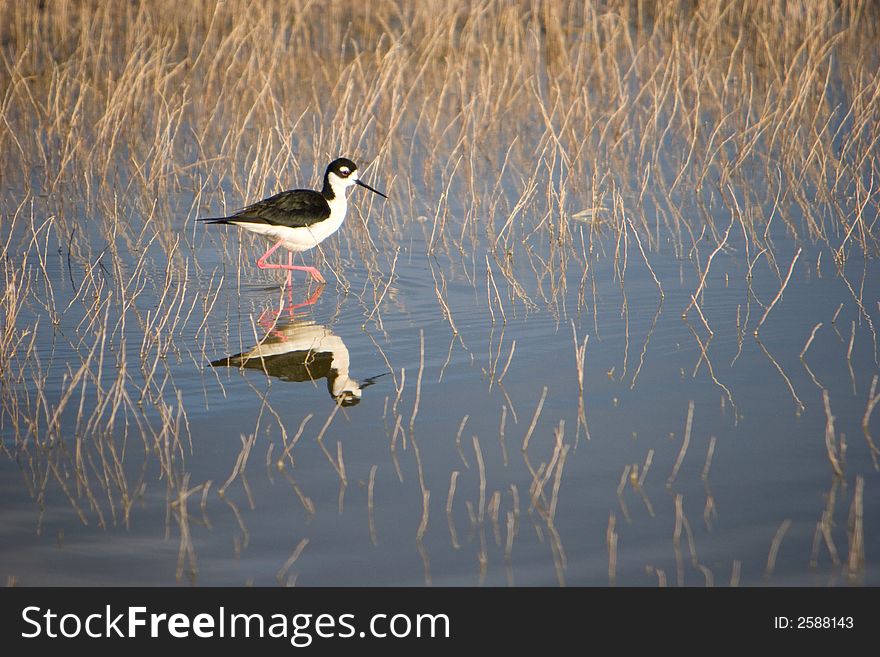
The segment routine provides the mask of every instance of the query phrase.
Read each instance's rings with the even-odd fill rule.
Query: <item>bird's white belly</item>
[[[281,241],[283,247],[292,252],[299,252],[312,249],[340,228],[344,220],[346,212],[346,202],[344,195],[340,195],[329,202],[331,212],[328,218],[306,227],[292,227],[241,222],[233,222],[245,229],[258,234],[264,235],[274,241]]]

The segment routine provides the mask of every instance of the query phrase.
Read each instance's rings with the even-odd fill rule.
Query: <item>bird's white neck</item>
[[[352,178],[342,179],[333,172],[329,172],[325,179],[323,193],[326,199],[329,194],[335,199],[341,198],[344,202],[347,188],[355,184],[355,182]]]
[[[328,199],[327,202],[330,207],[331,214],[328,221],[335,231],[341,224],[347,212],[347,204],[346,191],[343,186],[342,188],[334,191],[334,195],[332,199]]]

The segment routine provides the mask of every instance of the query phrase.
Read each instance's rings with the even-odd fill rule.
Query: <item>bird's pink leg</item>
[[[315,267],[305,266],[296,266],[292,264],[292,253],[289,253],[288,265],[268,263],[266,261],[271,254],[281,246],[282,242],[280,241],[268,249],[266,253],[257,260],[257,266],[261,269],[284,269],[290,272],[295,270],[300,271],[304,271],[310,274],[312,278],[321,283],[326,283],[325,279]]]
[[[321,295],[326,285],[322,283],[318,285],[316,290],[309,299],[302,303],[298,304],[291,304],[288,309],[289,314],[292,319],[294,316],[294,311],[298,308],[300,308],[314,304],[318,299]]]
[[[288,268],[287,275],[287,279],[286,283],[288,299],[288,305],[292,306],[293,302],[292,297],[292,270]],[[288,252],[288,267],[293,267],[292,258],[293,260],[292,252]]]
[[[271,268],[285,268],[281,265],[279,265],[266,263],[266,261],[271,254],[281,246],[282,242],[280,240],[267,250],[266,253],[257,260],[257,264],[258,268],[264,269]]]
[[[265,309],[260,315],[257,321],[264,330],[268,332],[274,327],[281,312],[280,310]]]
[[[305,302],[297,304],[293,304],[292,297],[289,292],[287,310],[291,319],[294,319],[296,309],[308,306],[314,304],[320,297],[325,287],[325,284],[319,284],[316,290]],[[260,315],[258,322],[267,332],[272,330],[277,323],[279,317],[283,311],[280,309],[276,310],[266,309]],[[276,331],[275,335],[283,341],[285,338],[281,333]]]
[[[298,266],[290,265],[289,267],[285,266],[284,268],[289,268],[289,270],[293,270],[304,271],[310,274],[312,278],[322,284],[326,283],[325,279],[315,267],[307,266]]]

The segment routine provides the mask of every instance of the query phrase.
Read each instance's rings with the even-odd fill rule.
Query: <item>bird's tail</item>
[[[203,218],[197,218],[196,221],[201,222],[212,224],[226,224],[230,223],[228,217],[207,217]]]

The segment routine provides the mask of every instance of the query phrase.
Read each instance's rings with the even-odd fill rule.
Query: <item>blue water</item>
[[[18,441],[8,410],[2,427],[6,457],[0,461],[2,574],[22,584],[379,585],[639,585],[670,584],[877,584],[879,480],[861,424],[872,379],[878,372],[872,328],[880,292],[876,261],[855,254],[838,270],[823,247],[780,234],[773,245],[783,277],[798,247],[803,249],[786,290],[755,338],[753,330],[782,283],[762,259],[747,282],[742,233],[732,230],[728,247],[714,258],[700,306],[713,332],[710,336],[695,310],[681,317],[700,279],[698,266],[668,242],[648,255],[664,290],[663,299],[631,238],[622,286],[615,264],[616,234],[595,235],[596,251],[582,296],[583,261],[568,258],[565,289],[557,289],[518,251],[511,268],[524,296],[515,293],[484,242],[471,254],[442,249],[426,257],[432,222],[412,220],[392,201],[365,227],[353,213],[320,266],[330,281],[315,303],[260,325],[287,297],[282,274],[258,271],[252,263],[263,243],[244,239],[239,260],[239,234],[174,223],[181,237],[164,302],[167,248],[151,244],[138,305],[141,318],[184,311],[161,359],[143,346],[143,330],[132,313],[106,343],[101,385],[108,390],[126,353],[130,396],[151,376],[143,402],[121,412],[110,434],[76,427],[74,404],[62,415],[62,439],[51,444]],[[15,325],[37,330],[36,348],[50,406],[96,341],[80,323],[93,299],[73,303],[55,327],[32,298]],[[833,546],[844,565],[849,555],[848,523],[857,477],[863,477],[865,565],[849,577],[820,538],[815,565],[810,565],[817,523],[830,508]],[[47,269],[59,307],[66,306],[87,265],[68,266],[62,230],[49,236]],[[798,356],[814,326],[822,322],[804,361],[829,395],[837,440],[845,441],[842,478],[835,475],[826,452],[823,394]],[[335,408],[332,364],[343,357],[360,391],[360,403]],[[267,333],[280,361],[244,368],[210,364],[252,349]],[[138,427],[162,427],[159,399],[174,417],[183,405],[179,447]],[[584,363],[584,428],[578,421],[578,387],[572,324],[580,344],[588,336]],[[180,492],[193,489],[186,506],[192,551],[181,554]],[[290,299],[301,303],[316,289],[297,274]],[[317,330],[326,351],[303,349],[296,336]],[[613,579],[609,578],[609,521],[617,537]],[[304,430],[279,470],[277,460],[307,417]],[[34,383],[27,375],[14,386],[33,403]],[[636,463],[639,475],[651,459],[640,487],[622,476]],[[525,453],[521,447],[546,386],[546,394]],[[688,445],[677,468],[691,401],[693,418]],[[246,445],[250,448],[242,469],[220,495]],[[768,555],[779,529],[786,528],[768,575]],[[575,245],[590,224],[568,220]],[[396,242],[383,241],[381,226],[399,224]],[[95,401],[94,380],[82,388],[87,412]],[[368,231],[376,249],[364,261],[363,231]],[[700,267],[715,246],[708,238],[700,250]],[[107,255],[106,285],[119,285]],[[547,259],[550,246],[537,241],[535,252]],[[544,481],[548,463],[552,469],[533,500],[534,480]],[[33,356],[23,364],[26,375],[37,370]],[[487,276],[487,253],[500,303]],[[447,515],[451,478],[457,486]],[[703,479],[711,440],[715,449]],[[435,292],[435,279],[452,320]],[[847,284],[862,298],[862,312]],[[285,564],[307,538],[298,558]]]

